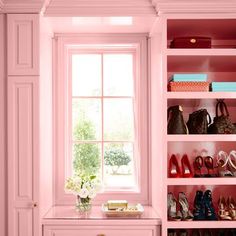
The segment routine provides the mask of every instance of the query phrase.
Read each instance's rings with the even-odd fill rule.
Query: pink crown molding
[[[6,13],[40,13],[41,10],[43,6],[44,2],[44,0],[34,0],[29,1],[25,0],[13,0],[15,1],[4,0],[3,5],[3,12]]]
[[[213,0],[215,1],[207,0],[194,0],[196,1],[182,0],[177,1],[175,0],[150,0],[152,4],[155,8],[158,13],[159,11],[159,14],[164,13],[217,13],[236,13],[236,1],[234,0]]]
[[[155,16],[156,14],[155,10],[153,6],[149,0],[125,0],[127,1],[121,0],[111,0],[107,1],[101,0],[92,0],[88,1],[78,0],[77,1],[73,0],[67,0],[61,1],[55,0],[51,0],[47,7],[45,11],[45,16],[135,16],[146,15],[144,16],[150,15]]]

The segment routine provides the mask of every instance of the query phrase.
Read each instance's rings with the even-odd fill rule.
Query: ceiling
[[[174,13],[229,13],[236,14],[236,0],[0,0],[0,11],[7,13],[36,13],[43,12],[44,15],[49,16],[156,16],[157,14]]]

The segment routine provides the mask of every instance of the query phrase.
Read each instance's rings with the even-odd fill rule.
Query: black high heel
[[[210,190],[206,190],[203,197],[203,201],[205,206],[205,214],[206,220],[217,220],[217,219],[214,207],[212,201],[212,192]]]

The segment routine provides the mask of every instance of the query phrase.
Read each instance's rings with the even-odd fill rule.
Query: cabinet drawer
[[[130,228],[128,227],[124,227],[120,226],[120,227],[115,226],[105,227],[99,226],[82,227],[84,226],[78,227],[71,227],[67,226],[63,228],[64,227],[57,228],[59,227],[53,227],[48,226],[44,227],[44,236],[157,236],[156,230],[153,228],[147,229],[149,228],[135,227]]]

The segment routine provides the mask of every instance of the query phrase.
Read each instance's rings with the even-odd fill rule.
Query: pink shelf
[[[236,99],[236,92],[167,92],[167,99],[225,99]]]
[[[176,222],[168,221],[168,228],[235,228],[236,222],[236,221],[184,221]]]
[[[167,141],[236,141],[236,135],[167,135]]]
[[[199,185],[199,186],[203,184],[204,182],[204,185],[235,185],[236,183],[236,178],[234,177],[227,178],[223,178],[219,177],[220,178],[168,178],[167,181],[167,185],[171,186],[172,185],[183,185],[185,186],[190,184],[193,185]]]
[[[171,48],[170,50],[169,48],[165,50],[166,55],[175,56],[212,56],[235,56],[236,54],[236,49],[229,48],[225,49],[226,48],[222,49],[175,49]]]

